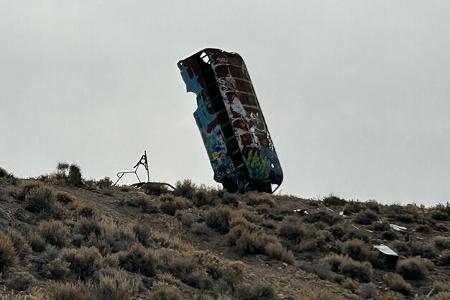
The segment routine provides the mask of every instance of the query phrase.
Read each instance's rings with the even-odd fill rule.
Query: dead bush
[[[410,243],[410,247],[409,249],[410,255],[416,256],[420,256],[424,258],[433,259],[438,255],[438,252],[433,243],[419,242],[415,241]]]
[[[358,224],[367,225],[369,225],[378,220],[378,215],[373,211],[369,209],[365,209],[367,210],[360,211],[353,219],[354,222]]]
[[[383,276],[384,280],[391,290],[397,292],[401,293],[405,295],[411,295],[412,293],[412,286],[407,282],[399,275],[395,273],[387,273]]]
[[[419,257],[409,257],[411,258],[407,258],[400,260],[397,264],[396,269],[398,273],[402,275],[405,279],[410,279],[414,280],[419,279],[424,279],[427,274],[427,267],[424,261]]]
[[[205,224],[221,233],[226,233],[229,231],[230,223],[230,219],[231,215],[229,210],[225,208],[214,208],[209,210],[206,216],[205,220]]]
[[[15,250],[14,245],[10,239],[9,236],[3,233],[0,233],[0,272],[2,273],[9,269],[10,268],[16,265],[18,261],[18,258]]]
[[[221,203],[225,205],[236,207],[238,207],[239,203],[238,198],[238,196],[229,193],[225,193],[222,198]]]
[[[77,212],[78,210],[78,215],[85,218],[92,218],[96,213],[96,211],[94,207],[90,205],[82,205],[78,207]]]
[[[52,220],[50,221],[44,221],[39,224],[38,231],[42,238],[48,243],[55,246],[62,248],[67,244],[68,240],[69,232],[67,228],[63,223],[59,221]]]
[[[161,211],[165,213],[174,216],[177,210],[185,209],[189,207],[189,202],[185,198],[171,195],[167,194],[160,197],[161,202],[162,202],[160,206]]]
[[[36,281],[36,280],[33,275],[28,272],[15,272],[10,275],[10,276],[6,282],[6,286],[10,289],[18,291],[24,291],[35,285]]]
[[[81,280],[85,280],[91,277],[96,270],[101,266],[101,256],[97,248],[93,247],[88,248],[86,247],[82,247],[78,249],[65,249],[62,254],[63,260],[69,263],[69,268],[74,275]]]
[[[157,263],[155,256],[150,251],[139,244],[134,244],[128,251],[124,251],[119,254],[119,265],[129,272],[140,273],[146,276],[154,276],[155,274]]]

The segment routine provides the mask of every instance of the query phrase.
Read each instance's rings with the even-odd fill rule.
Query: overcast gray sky
[[[77,162],[86,178],[115,177],[115,172],[131,167],[146,148],[149,152],[153,180],[172,182],[185,178],[216,187],[203,144],[192,114],[195,109],[195,95],[186,93],[176,62],[205,47],[215,47],[240,53],[246,62],[285,174],[282,192],[305,197],[319,197],[333,193],[346,198],[392,202],[433,204],[450,200],[450,1],[317,1],[94,1],[38,1],[0,0],[0,165],[22,178],[54,171],[57,161]]]

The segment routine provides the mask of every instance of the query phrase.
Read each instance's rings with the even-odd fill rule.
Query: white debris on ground
[[[394,256],[398,256],[398,254],[393,250],[389,247],[383,244],[379,244],[381,245],[374,245],[373,247],[381,252],[386,255]]]
[[[393,230],[400,231],[405,231],[408,229],[405,227],[394,224],[389,224],[389,225]]]

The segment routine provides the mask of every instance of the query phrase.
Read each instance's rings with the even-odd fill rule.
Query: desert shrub
[[[70,165],[68,163],[62,162],[58,162],[57,166],[57,170],[60,174],[65,176],[67,171],[68,170]]]
[[[63,247],[67,244],[69,232],[67,228],[63,223],[59,221],[52,220],[50,221],[44,221],[39,224],[38,231],[42,238],[48,243],[55,246],[59,247]]]
[[[375,222],[373,223],[372,224],[371,229],[375,231],[385,231],[390,230],[390,226],[389,223],[383,222]]]
[[[358,224],[369,225],[378,220],[378,215],[373,211],[369,209],[365,209],[367,210],[360,211],[353,219],[354,222]]]
[[[434,225],[433,223],[433,227],[436,231],[443,232],[448,232],[449,230],[446,224],[442,223],[435,223]]]
[[[355,281],[348,277],[346,277],[340,284],[342,287],[347,289],[353,292],[358,288],[358,285]]]
[[[424,261],[419,257],[409,257],[411,258],[407,258],[400,260],[397,264],[396,269],[398,273],[402,275],[405,279],[412,279],[412,280],[425,278],[425,277],[427,273],[427,267]]]
[[[159,209],[156,205],[152,203],[152,199],[149,197],[145,195],[140,194],[136,196],[138,197],[134,197],[126,201],[124,201],[125,204],[133,207],[137,207],[141,209],[143,213],[158,213]]]
[[[178,289],[176,287],[164,285],[160,285],[155,287],[152,291],[149,299],[162,300],[182,300],[182,295]]]
[[[244,286],[240,287],[238,292],[239,296],[239,299],[246,300],[269,300],[276,299],[275,293],[273,289],[270,285],[262,284],[257,284],[249,286]]]
[[[70,272],[70,267],[69,269],[70,264],[69,262],[59,259],[61,258],[57,258],[43,265],[41,272],[44,277],[51,279],[57,279],[55,280],[64,279]]]
[[[322,200],[325,205],[328,206],[344,206],[347,202],[347,201],[343,199],[333,195],[331,195],[326,197]]]
[[[147,247],[150,246],[151,240],[151,227],[148,225],[144,223],[137,223],[133,225],[133,231],[138,242],[140,242],[142,245]]]
[[[325,223],[330,226],[334,225],[335,224],[340,221],[339,217],[327,211],[320,211],[318,212],[314,212],[306,216],[305,220],[310,223],[324,222]]]
[[[97,185],[99,188],[104,189],[111,187],[113,183],[109,177],[105,177],[102,179],[98,180]]]
[[[257,193],[251,192],[247,194],[246,193],[245,199],[246,197],[246,203],[251,206],[263,205],[267,205],[270,207],[274,207],[274,200],[273,202],[272,197],[270,194],[262,193]]]
[[[101,266],[101,256],[97,248],[93,247],[88,248],[86,247],[82,247],[78,249],[65,249],[62,254],[63,260],[69,263],[69,268],[76,277],[82,280],[87,279],[92,276],[95,271]]]
[[[360,284],[356,291],[356,292],[361,298],[366,299],[378,299],[379,295],[378,289],[374,283],[370,282],[371,283],[366,283]]]
[[[208,212],[205,219],[205,224],[221,233],[226,233],[229,231],[230,223],[230,219],[231,215],[229,210],[225,208],[213,208],[208,211]]]
[[[18,261],[18,259],[14,246],[13,242],[11,241],[9,236],[3,233],[0,233],[0,272],[4,272],[15,265]]]
[[[32,252],[31,248],[24,236],[18,231],[11,229],[9,229],[7,233],[9,237],[12,242],[15,249],[15,251],[21,261],[22,261],[26,260],[27,256]]]
[[[214,232],[204,223],[194,223],[193,225],[192,223],[191,230],[192,232],[198,235],[208,235],[212,232]]]
[[[29,243],[33,251],[37,252],[41,252],[45,250],[46,246],[46,242],[40,235],[36,233],[32,233],[28,238]]]
[[[387,273],[383,276],[384,280],[391,290],[397,292],[401,293],[405,295],[410,295],[412,292],[412,286],[407,282],[399,275],[395,273]]]
[[[290,263],[293,263],[294,257],[291,251],[288,251],[283,247],[275,236],[271,236],[259,231],[250,232],[249,230],[242,226],[234,226],[227,236],[229,244],[234,245],[239,255],[256,254],[265,254],[273,258]]]
[[[155,275],[156,268],[157,262],[154,255],[150,251],[139,244],[135,244],[127,251],[119,253],[119,265],[126,270],[130,272],[140,273],[146,276],[151,276]]]
[[[416,226],[416,231],[421,233],[425,233],[426,234],[431,233],[431,228],[427,225],[423,224]]]
[[[85,218],[92,218],[95,214],[96,213],[95,208],[89,205],[82,205],[76,210],[78,211],[78,215]]]
[[[127,275],[126,273],[120,270],[109,270],[109,272],[106,272],[100,275],[99,282],[95,290],[94,291],[95,299],[102,300],[125,300],[132,299],[134,292],[134,284]]]
[[[446,266],[450,265],[450,249],[448,249],[443,251],[442,251],[439,257],[439,261],[440,265],[444,265]]]
[[[345,275],[357,280],[361,282],[366,282],[370,281],[370,278],[372,274],[372,268],[370,264],[366,262],[362,262],[356,261],[351,258],[347,256],[333,254],[327,256],[322,259],[322,261],[330,265],[332,270],[336,272],[341,272]]]
[[[319,278],[333,282],[338,280],[337,277],[343,275],[339,275],[332,271],[331,270],[331,266],[327,263],[323,261],[315,262],[303,261],[299,261],[295,264],[297,265],[302,269],[307,272],[316,274]]]
[[[353,227],[350,226],[345,228],[347,228],[347,230],[342,239],[345,241],[345,240],[356,239],[363,240],[361,241],[368,242],[370,239],[369,235],[366,231],[362,230],[359,230]]]
[[[354,260],[350,258],[345,258],[342,262],[339,268],[341,272],[345,275],[357,280],[361,282],[369,282],[372,275],[372,269],[371,265],[367,262],[359,262]]]
[[[26,204],[25,208],[29,211],[35,213],[40,213],[42,212],[51,214],[54,211],[55,203],[54,195],[51,189],[44,186],[36,186],[28,191],[25,196]]]
[[[410,245],[410,254],[414,256],[420,256],[424,258],[433,259],[438,255],[438,252],[433,243],[421,242],[411,242]]]
[[[398,235],[395,231],[391,230],[386,231],[382,232],[381,236],[381,240],[382,239],[390,241],[396,240],[400,237]]]
[[[170,273],[183,281],[187,278],[187,276],[193,272],[196,266],[194,259],[194,257],[186,253],[181,253],[177,251],[169,249],[159,249],[156,253],[156,260],[158,264],[157,268],[162,272],[166,273]]]
[[[58,300],[89,300],[88,296],[89,292],[85,285],[78,282],[76,283],[68,282],[62,283],[54,282],[49,285],[48,290],[52,295],[53,299]]]
[[[238,207],[239,203],[238,198],[238,196],[229,193],[225,193],[222,198],[221,201],[222,204],[235,207]]]
[[[82,219],[75,224],[75,232],[84,236],[85,240],[86,239],[92,234],[98,237],[101,233],[101,228],[98,222],[94,220],[86,219]]]
[[[10,289],[18,291],[24,291],[36,284],[36,280],[33,275],[28,272],[15,272],[10,275],[10,276],[6,282],[6,286]]]
[[[352,240],[345,241],[342,245],[342,252],[347,255],[354,259],[361,261],[367,260],[369,257],[369,252],[370,250],[366,243],[360,240],[356,239],[352,239]]]
[[[72,203],[74,201],[73,197],[68,194],[69,193],[61,192],[57,192],[55,196],[56,201],[65,204]]]
[[[128,249],[135,243],[136,239],[135,233],[128,227],[122,226],[108,219],[100,221],[101,233],[99,242],[101,243],[97,246],[103,255],[110,253],[114,253]]]
[[[350,215],[352,214],[357,213],[365,208],[363,203],[356,201],[348,201],[345,205],[343,211],[345,215]]]
[[[449,237],[437,236],[433,238],[434,245],[440,250],[450,249],[450,239]]]
[[[161,196],[160,200],[162,201],[162,202],[160,206],[161,211],[165,213],[173,216],[177,210],[185,209],[189,207],[189,202],[185,198],[171,195],[168,194]]]
[[[196,190],[191,199],[192,203],[197,207],[208,206],[212,206],[216,205],[218,201],[218,197],[214,193],[212,190],[208,190],[206,187],[202,186]]]
[[[449,221],[450,219],[450,217],[448,213],[444,211],[438,210],[432,210],[431,213],[431,218],[438,221]]]
[[[14,193],[15,198],[19,199],[20,200],[25,200],[26,196],[34,189],[43,187],[42,186],[40,183],[36,182],[31,182],[26,184],[15,194]]]
[[[404,255],[408,254],[410,251],[409,247],[404,241],[396,240],[391,243],[391,247],[399,253],[399,254]]]
[[[195,184],[190,180],[188,179],[186,179],[181,182],[182,181],[177,181],[174,192],[175,195],[183,197],[190,199],[192,199],[195,192],[197,188]]]
[[[73,185],[74,186],[79,187],[83,185],[81,172],[80,167],[74,164],[71,164],[69,168],[68,178],[67,179],[69,184]]]
[[[313,225],[299,222],[298,220],[289,218],[281,224],[279,231],[279,235],[283,237],[296,243],[300,242],[302,239],[309,238],[315,236],[315,232],[316,230]]]
[[[0,167],[0,178],[3,178],[8,176],[9,174],[4,168]]]
[[[180,221],[183,225],[189,227],[194,223],[197,221],[198,217],[193,213],[186,211],[177,211],[175,215]]]

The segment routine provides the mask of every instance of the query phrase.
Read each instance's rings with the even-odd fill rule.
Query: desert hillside
[[[0,299],[7,299],[205,299],[399,299],[450,299],[450,208],[449,204],[428,208],[413,205],[382,205],[374,201],[365,202],[351,201],[332,196],[319,200],[301,199],[293,196],[252,193],[237,195],[195,185],[187,179],[177,183],[174,190],[155,185],[112,187],[108,177],[97,181],[83,179],[79,167],[60,163],[55,173],[31,179],[18,179],[0,167]],[[393,263],[373,247],[383,244],[398,253],[398,260]]]

